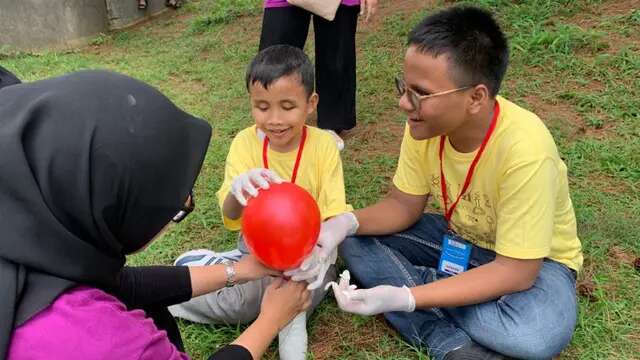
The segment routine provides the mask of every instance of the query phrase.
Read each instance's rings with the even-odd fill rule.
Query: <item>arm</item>
[[[426,205],[428,195],[413,195],[402,192],[393,184],[392,189],[386,197],[375,204],[365,208],[354,211],[359,224],[356,234],[361,235],[380,235],[393,233],[404,230],[416,222],[422,214]]]
[[[239,219],[241,218],[243,209],[249,199],[258,195],[258,189],[267,189],[270,183],[279,183],[283,181],[271,170],[260,168],[261,164],[254,163],[253,159],[250,155],[252,146],[247,134],[252,129],[245,129],[235,137],[231,144],[225,163],[225,170],[223,182],[216,194],[219,205],[222,211],[224,226],[230,230],[238,230],[240,227]]]
[[[295,316],[309,307],[311,302],[310,293],[306,288],[306,283],[287,281],[277,277],[269,286],[265,292],[261,307],[261,312],[255,322],[232,343],[248,349],[254,359],[260,359],[265,351],[281,329],[292,320]]]
[[[118,286],[110,292],[117,297],[130,308],[143,308],[159,306],[169,306],[187,301],[193,297],[199,296],[219,289],[225,286],[227,278],[224,265],[186,267],[180,266],[156,266],[124,267],[120,275]],[[278,276],[280,272],[266,268],[252,256],[246,256],[234,265],[237,283],[242,283],[271,275]]]
[[[424,309],[435,307],[455,307],[479,303],[495,299],[501,296],[529,289],[534,284],[542,264],[543,259],[516,259],[498,255],[494,261],[457,275],[431,283],[412,288],[411,292],[415,299],[416,307]]]
[[[370,314],[395,310],[386,304],[409,304],[412,297],[417,308],[446,307],[453,307],[479,303],[495,299],[501,296],[529,289],[534,284],[540,270],[544,258],[548,255],[551,244],[555,212],[555,202],[557,191],[557,169],[554,162],[545,158],[540,159],[521,159],[508,169],[500,183],[500,200],[498,204],[498,223],[496,233],[496,257],[494,261],[457,275],[428,284],[413,288],[408,292],[403,288],[384,286],[361,290],[350,290],[343,287],[339,290],[344,293],[356,293],[357,301],[352,301],[343,295],[341,307],[347,311],[364,309]],[[409,306],[395,308],[406,311],[412,311]]]
[[[230,191],[225,198],[222,209],[223,215],[230,219],[235,220],[239,219],[241,217],[244,206],[241,205],[233,194]]]
[[[225,265],[219,264],[220,265],[198,266],[189,267],[189,271],[192,287],[192,297],[196,297],[219,289],[225,287],[227,279]],[[249,281],[260,279],[266,276],[280,276],[281,272],[267,268],[263,265],[252,255],[244,256],[238,263],[232,264],[236,273],[235,280],[238,285]]]

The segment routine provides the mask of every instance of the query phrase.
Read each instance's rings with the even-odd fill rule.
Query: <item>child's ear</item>
[[[309,98],[308,101],[309,105],[310,105],[308,109],[308,115],[312,114],[317,108],[319,100],[319,96],[318,94],[314,92]]]

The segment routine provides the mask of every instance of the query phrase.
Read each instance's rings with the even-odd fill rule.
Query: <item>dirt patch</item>
[[[598,301],[596,294],[596,290],[597,288],[594,279],[595,270],[593,265],[586,258],[584,265],[577,282],[576,286],[576,290],[579,295],[580,296],[586,299],[590,302],[594,302]]]
[[[538,115],[547,126],[558,129],[570,140],[580,137],[589,137],[599,139],[607,138],[613,135],[615,124],[603,121],[601,127],[588,126],[585,121],[582,115],[575,111],[571,105],[560,101],[546,101],[535,95],[529,95],[524,98],[529,105],[531,111]],[[593,87],[598,86],[594,84]]]
[[[352,146],[358,150],[358,157],[363,156],[369,157],[380,155],[385,155],[398,156],[404,129],[404,124],[385,117],[385,120],[381,120],[373,123],[360,124],[352,130],[347,138],[347,146]]]
[[[627,182],[604,173],[598,172],[589,174],[587,177],[579,179],[569,178],[571,188],[578,187],[585,189],[592,189],[590,190],[609,194],[612,196],[618,196],[621,194],[633,194],[636,190]]]
[[[614,0],[606,2],[600,6],[590,8],[598,12],[582,13],[564,21],[572,23],[580,27],[585,30],[597,30],[603,19],[614,17],[630,15],[635,10],[640,9],[640,0]],[[630,37],[614,31],[606,31],[608,36],[604,39],[609,46],[607,52],[613,54],[626,47],[637,47],[640,42],[640,36],[637,31],[631,31]]]
[[[612,246],[609,250],[609,258],[612,263],[612,266],[617,266],[617,264],[622,263],[628,264],[634,266],[636,260],[636,256],[630,251],[622,248],[618,246]]]
[[[557,101],[553,103],[542,99],[535,95],[529,95],[524,98],[529,105],[531,111],[538,115],[547,126],[554,127],[558,129],[570,138],[586,134],[587,130],[585,123],[581,115],[574,111],[572,107],[568,104]]]
[[[189,80],[173,75],[171,75],[168,80],[168,81],[173,89],[180,89],[180,92],[191,94],[206,94],[210,91],[208,87],[203,81]]]
[[[315,321],[312,333],[309,339],[309,350],[314,354],[313,358],[317,360],[336,359],[354,351],[362,351],[362,349],[367,349],[375,353],[376,357],[386,357],[397,355],[400,350],[400,347],[386,347],[383,349],[379,345],[382,338],[396,337],[396,333],[387,325],[382,316],[378,316],[374,318],[367,319],[365,323],[357,324],[354,320],[352,315],[339,311],[330,311],[322,314]]]

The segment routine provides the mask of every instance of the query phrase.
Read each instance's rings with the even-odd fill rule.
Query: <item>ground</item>
[[[579,234],[585,248],[585,269],[579,276],[580,318],[573,341],[560,357],[564,359],[640,359],[640,274],[632,265],[640,255],[640,135],[640,1],[554,0],[480,0],[473,3],[494,11],[511,40],[511,65],[501,94],[538,114],[551,130],[569,170],[571,193],[577,216]],[[80,69],[104,68],[123,72],[157,86],[182,108],[210,121],[215,131],[196,190],[197,210],[143,253],[129,259],[131,264],[168,264],[184,250],[204,247],[223,250],[233,247],[235,235],[223,230],[214,195],[222,179],[224,158],[234,133],[252,123],[243,82],[245,66],[257,50],[260,27],[260,0],[193,0],[177,12],[170,12],[129,30],[97,36],[90,46],[71,51],[26,53],[0,46],[0,62],[27,82]],[[393,78],[400,70],[407,31],[425,14],[458,1],[382,0],[379,14],[371,24],[360,24],[358,32],[358,127],[348,140],[343,154],[348,200],[357,208],[373,202],[386,192],[396,164],[404,118],[398,110]],[[428,359],[426,354],[403,343],[379,317],[357,317],[340,312],[330,297],[313,316],[310,325],[310,359]],[[200,326],[181,322],[188,351],[197,359],[204,359],[213,349],[232,340],[242,328]],[[273,349],[266,358],[277,358]],[[311,38],[307,49],[312,54]]]

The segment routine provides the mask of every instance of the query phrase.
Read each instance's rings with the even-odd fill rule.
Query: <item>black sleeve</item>
[[[117,297],[129,308],[145,309],[157,307],[165,307],[187,301],[191,299],[192,291],[191,281],[188,267],[184,266],[151,266],[131,267],[125,266],[120,273],[118,285],[111,293]]]
[[[209,357],[208,360],[254,360],[251,354],[245,347],[238,345],[232,344],[225,346]]]

